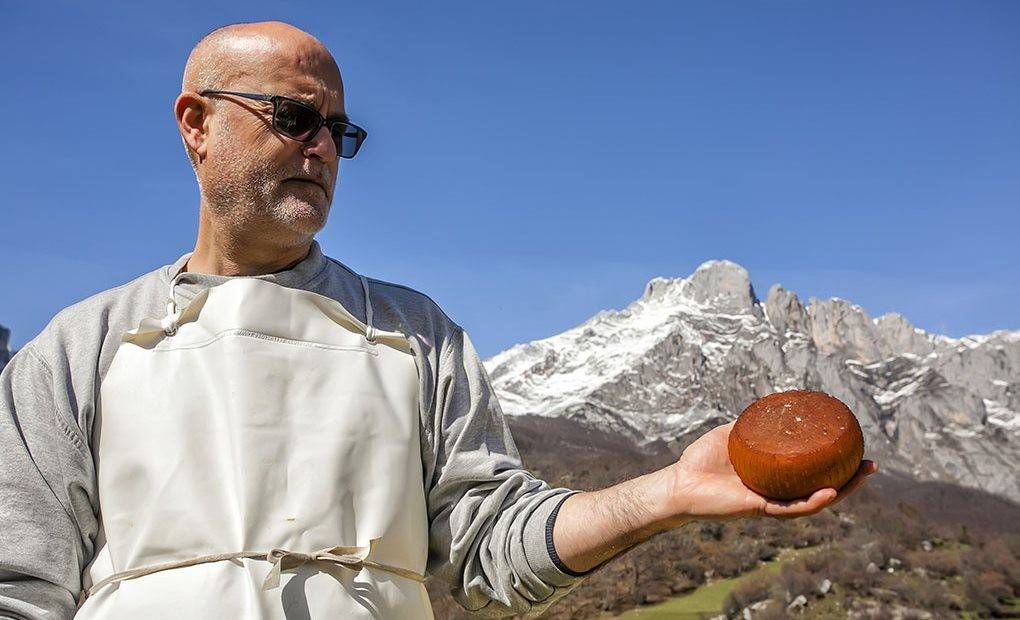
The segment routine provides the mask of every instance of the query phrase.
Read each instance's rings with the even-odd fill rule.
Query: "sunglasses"
[[[367,131],[343,118],[324,118],[317,109],[302,101],[278,95],[270,95],[219,90],[203,90],[198,95],[205,96],[211,94],[231,95],[255,100],[271,102],[273,106],[272,125],[275,130],[284,135],[300,142],[312,141],[324,123],[328,127],[340,157],[349,159],[355,156],[367,136]]]

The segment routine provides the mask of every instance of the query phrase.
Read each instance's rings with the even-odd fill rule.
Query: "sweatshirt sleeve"
[[[92,552],[92,541],[83,531],[95,530],[96,517],[87,491],[94,476],[91,455],[71,410],[73,403],[62,378],[56,377],[47,362],[30,344],[16,353],[0,374],[0,618],[71,618],[75,612],[85,558]]]
[[[448,583],[454,600],[480,617],[498,617],[521,614],[537,615],[576,586],[587,574],[572,573],[559,561],[552,543],[552,529],[557,509],[567,496],[581,491],[552,487],[525,470],[487,374],[468,335],[458,326],[441,346],[437,373],[433,436],[436,464],[427,493],[429,520],[429,573]]]

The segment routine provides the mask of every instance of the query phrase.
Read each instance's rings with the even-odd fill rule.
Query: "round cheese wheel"
[[[739,416],[729,435],[728,451],[731,464],[743,483],[755,492],[772,499],[789,500],[808,496],[818,489],[829,487],[839,489],[853,476],[860,466],[864,451],[863,435],[856,417],[842,401],[823,392],[800,390],[791,390],[767,395],[750,404]]]

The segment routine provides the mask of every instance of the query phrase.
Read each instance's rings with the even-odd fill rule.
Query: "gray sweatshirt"
[[[552,487],[525,470],[487,374],[467,333],[425,294],[401,285],[368,277],[374,327],[407,334],[420,369],[420,426],[422,470],[429,522],[428,574],[449,583],[452,596],[465,608],[489,617],[541,612],[588,576],[571,572],[556,555],[551,536],[557,508],[574,490]],[[94,556],[99,506],[94,460],[89,447],[97,393],[124,331],[135,328],[143,318],[165,315],[170,270],[188,260],[191,253],[121,286],[101,292],[61,310],[38,335],[15,354],[0,374],[0,618],[69,618],[74,615],[83,569]],[[291,269],[256,277],[284,286],[312,291],[334,299],[365,322],[364,291],[356,273],[338,261],[324,255],[315,240],[308,255]],[[176,301],[183,307],[202,289],[222,283],[231,277],[185,272],[175,289]]]

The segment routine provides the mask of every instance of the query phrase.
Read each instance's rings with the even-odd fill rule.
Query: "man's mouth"
[[[320,188],[324,192],[322,193],[328,194],[328,193],[325,187],[320,181],[314,179],[306,178],[294,177],[284,180],[287,181],[293,181],[313,184]]]

